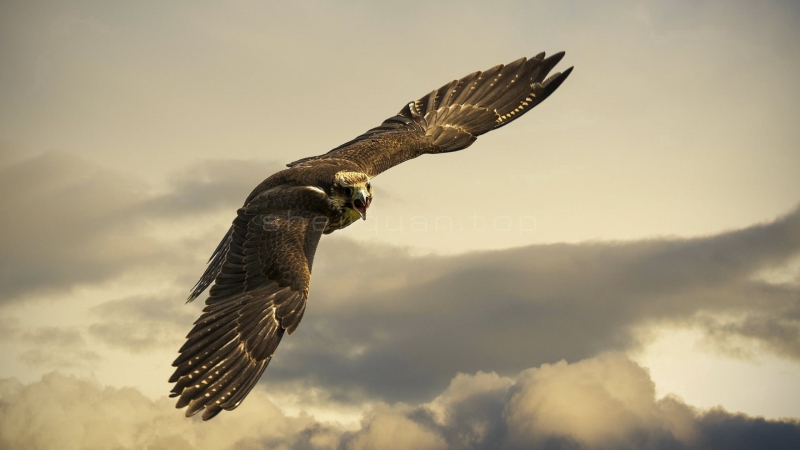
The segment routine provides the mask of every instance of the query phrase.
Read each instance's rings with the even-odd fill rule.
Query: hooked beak
[[[371,197],[362,190],[359,190],[353,202],[353,208],[357,210],[363,220],[366,220],[366,216],[367,210],[371,202]]]

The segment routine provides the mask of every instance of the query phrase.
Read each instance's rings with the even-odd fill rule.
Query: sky
[[[698,1],[342,2],[11,2],[0,3],[0,352],[0,448],[297,449],[414,449],[797,448],[800,442],[800,85],[800,7],[793,1]],[[402,106],[453,79],[525,56],[565,50],[566,56],[556,70],[576,69],[553,96],[512,125],[483,136],[466,151],[414,159],[376,177],[369,219],[321,239],[306,314],[296,333],[284,339],[260,383],[240,407],[205,423],[184,416],[167,397],[172,360],[203,305],[183,302],[243,200],[255,185],[293,160],[327,151],[375,126]]]

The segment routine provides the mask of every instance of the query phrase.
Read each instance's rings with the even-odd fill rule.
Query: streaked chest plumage
[[[348,208],[341,208],[330,217],[329,221],[324,230],[324,234],[329,234],[337,230],[342,229],[350,225],[361,218],[358,212]]]

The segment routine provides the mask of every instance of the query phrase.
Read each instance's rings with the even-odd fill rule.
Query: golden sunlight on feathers
[[[573,69],[547,76],[564,55],[562,51],[547,58],[541,53],[530,59],[524,58],[455,80],[407,105],[381,125],[323,155],[301,159],[269,177],[251,193],[209,261],[209,266],[192,291],[190,302],[211,285],[206,306],[174,363],[176,369],[169,381],[175,383],[171,395],[179,397],[177,408],[187,407],[186,415],[191,416],[204,410],[203,419],[208,420],[223,410],[234,410],[253,387],[269,363],[285,331],[291,334],[299,325],[306,307],[313,258],[321,236],[346,227],[360,218],[366,220],[372,197],[371,179],[391,167],[421,155],[458,151],[471,145],[479,135],[508,124],[544,100],[561,85]]]

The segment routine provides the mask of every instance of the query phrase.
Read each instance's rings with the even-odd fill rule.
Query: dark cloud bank
[[[126,174],[102,168],[68,154],[51,152],[29,157],[13,158],[10,151],[1,151],[0,157],[0,232],[5,237],[0,242],[0,302],[14,301],[36,292],[54,292],[81,284],[102,282],[136,268],[185,268],[192,253],[195,242],[158,240],[146,232],[148,226],[158,221],[175,221],[222,209],[233,211],[265,174],[280,169],[276,164],[239,161],[204,161],[188,166],[184,172],[173,174],[165,192],[153,192],[152,186]]]
[[[576,361],[610,350],[624,351],[639,346],[636,328],[657,323],[705,326],[711,339],[732,351],[737,343],[795,360],[800,359],[800,285],[796,282],[768,283],[758,274],[787,264],[800,253],[800,209],[772,222],[713,236],[685,239],[668,238],[629,242],[538,245],[521,248],[448,257],[412,258],[395,249],[373,249],[341,240],[324,240],[320,245],[307,313],[299,331],[284,341],[266,375],[267,381],[302,380],[352,393],[359,391],[393,401],[421,400],[441,390],[456,372],[496,371],[507,376],[529,367],[561,360]]]

